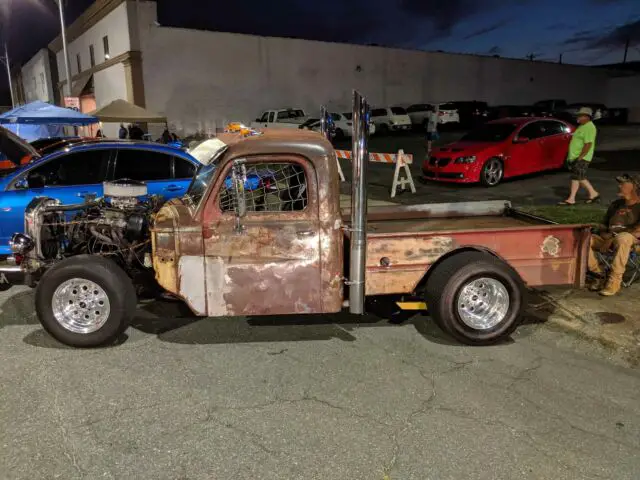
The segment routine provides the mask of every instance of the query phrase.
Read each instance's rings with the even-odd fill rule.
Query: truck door
[[[232,180],[232,162],[227,162],[217,176],[213,190],[206,202],[203,217],[207,313],[212,316],[227,315],[263,315],[322,312],[320,253],[321,232],[316,174],[311,163],[298,156],[277,155],[250,158],[239,168],[246,174],[242,196],[247,213],[241,218],[237,213],[239,203]],[[238,219],[242,228],[238,232]]]

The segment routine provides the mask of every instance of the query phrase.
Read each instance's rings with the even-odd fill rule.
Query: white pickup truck
[[[296,108],[288,108],[290,109],[269,110],[264,112],[260,117],[250,124],[251,128],[259,129],[270,128],[299,128],[301,124],[305,122],[308,117],[302,109]]]

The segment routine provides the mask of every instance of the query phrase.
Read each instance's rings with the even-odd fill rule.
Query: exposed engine
[[[158,210],[161,204],[161,197],[148,196],[146,184],[126,179],[104,183],[104,198],[90,199],[84,203],[72,205],[60,205],[59,201],[48,198],[36,198],[26,210],[26,233],[34,242],[34,250],[29,260],[41,265],[73,255],[84,254],[93,254],[111,257],[133,276],[138,270],[151,268],[150,255],[151,250],[149,228],[152,214]]]

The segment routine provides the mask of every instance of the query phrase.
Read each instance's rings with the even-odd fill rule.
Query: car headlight
[[[21,255],[27,254],[34,248],[35,244],[31,238],[25,234],[21,233],[14,233],[11,238],[9,242],[10,249],[15,253]]]
[[[466,156],[462,157],[457,157],[454,163],[457,164],[470,164],[475,162],[476,160],[476,156]]]

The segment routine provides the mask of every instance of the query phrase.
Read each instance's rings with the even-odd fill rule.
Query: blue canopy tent
[[[63,126],[83,126],[100,122],[97,118],[68,108],[59,107],[40,101],[35,101],[28,104],[20,106],[0,115],[0,124],[22,138],[29,142],[42,138],[59,137],[64,136]]]

